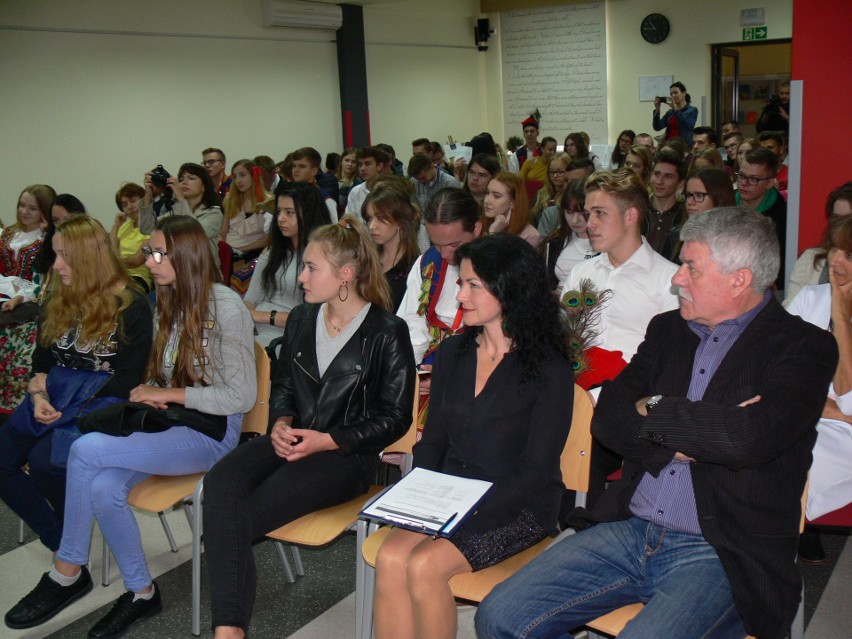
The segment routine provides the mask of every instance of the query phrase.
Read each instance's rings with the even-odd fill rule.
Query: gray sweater
[[[209,386],[186,387],[186,407],[217,415],[228,415],[248,412],[255,404],[257,392],[253,332],[254,324],[246,307],[237,293],[221,284],[215,284],[212,289],[209,313],[211,324],[204,329],[204,350],[208,360],[207,371],[213,376]],[[171,364],[178,336],[174,331],[169,340],[164,356],[164,372],[167,382],[171,381],[173,369]],[[157,320],[155,316],[154,325],[156,330]]]

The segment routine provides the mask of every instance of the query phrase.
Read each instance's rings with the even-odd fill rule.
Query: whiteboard
[[[639,76],[639,101],[654,101],[656,96],[665,97],[669,96],[669,91],[673,81],[673,75],[659,75],[655,76]]]

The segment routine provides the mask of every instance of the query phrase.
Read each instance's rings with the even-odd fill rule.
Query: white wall
[[[419,136],[446,143],[448,134],[461,143],[484,130],[500,131],[494,123],[499,123],[499,115],[491,112],[486,90],[486,56],[500,52],[492,46],[487,53],[478,52],[474,45],[473,29],[480,14],[478,0],[405,0],[397,3],[369,6],[364,9],[371,136],[373,143],[384,142],[393,145],[402,162],[406,163],[411,153],[411,141]]]
[[[656,0],[652,3],[632,0],[609,0],[607,4],[609,81],[610,87],[610,144],[620,131],[627,128],[650,132],[653,103],[638,102],[638,75],[670,75],[685,84],[695,106],[700,108],[702,96],[706,96],[709,111],[712,79],[711,44],[742,41],[742,29],[739,25],[740,9],[758,6],[765,7],[769,38],[790,38],[792,34],[792,0],[768,0],[756,3],[750,0],[716,0],[711,3],[677,0]],[[672,31],[666,41],[658,45],[647,44],[641,37],[639,27],[643,18],[652,11],[664,14],[670,21]],[[711,124],[712,113],[699,113],[699,123]]]
[[[6,224],[14,219],[15,198],[26,184],[42,182],[79,196],[95,217],[108,224],[116,212],[113,195],[123,181],[141,181],[145,171],[162,162],[173,173],[185,161],[201,162],[200,150],[210,145],[224,149],[229,164],[238,159],[266,153],[278,160],[298,146],[313,145],[322,153],[338,149],[341,138],[338,74],[333,32],[322,34],[319,42],[296,42],[312,34],[261,28],[260,1],[203,0],[123,2],[105,0],[43,1],[3,0],[0,37],[0,216]]]
[[[766,0],[756,3],[751,0],[716,0],[712,3],[695,0],[607,0],[607,52],[609,92],[609,143],[613,143],[620,130],[631,128],[638,132],[651,132],[652,103],[638,101],[638,77],[646,75],[671,75],[686,85],[695,105],[700,108],[702,96],[706,96],[709,110],[712,78],[710,50],[713,44],[742,41],[742,29],[739,25],[739,13],[741,9],[757,6],[765,7],[769,39],[791,38],[792,34],[792,0]],[[658,45],[647,44],[640,35],[640,22],[651,12],[663,13],[670,21],[671,33],[666,41]],[[489,88],[500,85],[499,62],[488,67],[487,81]],[[699,125],[702,120],[709,124],[712,116],[709,112],[699,114]],[[520,126],[517,131],[506,130],[503,136],[520,135]],[[499,37],[492,37],[492,43],[499,50]],[[492,21],[496,23],[496,14],[491,14]]]

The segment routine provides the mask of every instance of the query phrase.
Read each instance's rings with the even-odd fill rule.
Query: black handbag
[[[170,403],[166,409],[158,409],[144,403],[134,402],[124,402],[115,404],[93,411],[78,420],[77,426],[81,433],[98,432],[114,436],[127,436],[136,432],[156,433],[165,431],[175,426],[186,426],[218,441],[223,441],[227,428],[227,415],[212,415],[177,404]]]

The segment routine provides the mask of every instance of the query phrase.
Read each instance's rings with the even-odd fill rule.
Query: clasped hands
[[[296,461],[318,452],[337,449],[338,447],[327,433],[306,429],[292,428],[289,424],[287,418],[281,417],[274,425],[270,435],[271,442],[276,454],[290,462]]]

